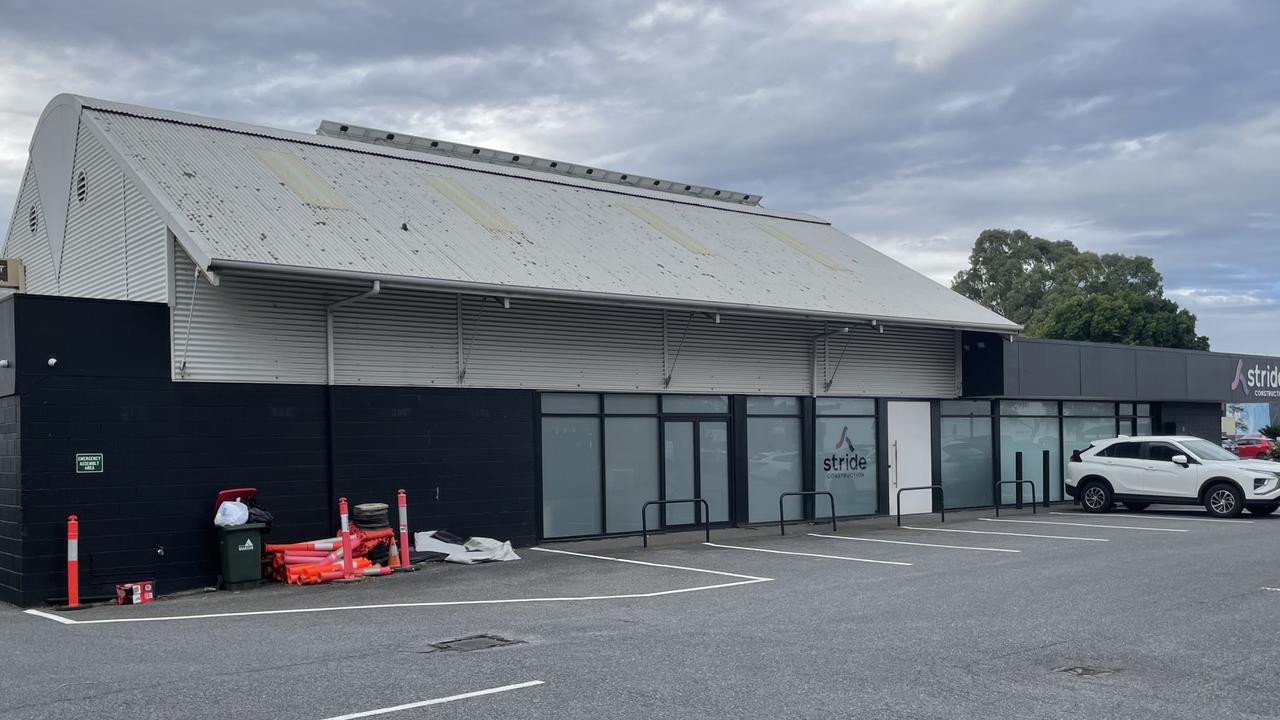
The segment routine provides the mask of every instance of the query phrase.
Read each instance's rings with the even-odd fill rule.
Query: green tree
[[[1029,336],[1198,349],[1208,349],[1208,339],[1195,333],[1196,317],[1164,296],[1163,281],[1151,257],[1093,253],[1079,250],[1071,241],[1050,241],[1019,230],[983,230],[974,244],[968,268],[957,273],[952,284],[954,290],[1025,326]]]
[[[1272,423],[1260,429],[1260,433],[1264,436],[1273,440],[1280,438],[1280,425]]]
[[[1036,336],[1072,340],[1200,350],[1209,350],[1208,337],[1196,334],[1196,317],[1167,298],[1138,295],[1128,292],[1117,294],[1092,293],[1073,297],[1058,303],[1032,329]]]

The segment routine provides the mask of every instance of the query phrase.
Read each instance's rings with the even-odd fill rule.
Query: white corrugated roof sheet
[[[461,288],[524,290],[654,303],[705,304],[708,309],[751,309],[838,318],[878,318],[920,324],[1016,331],[1018,326],[810,216],[611,185],[322,137],[82,98],[84,120],[95,125],[168,220],[183,247],[205,268],[261,266],[264,271],[294,270]]]

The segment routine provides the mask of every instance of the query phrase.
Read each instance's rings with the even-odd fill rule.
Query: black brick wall
[[[313,386],[174,383],[167,380],[106,378],[51,378],[22,395],[22,473],[24,582],[15,601],[30,606],[65,594],[65,520],[72,513],[80,519],[83,595],[111,594],[116,582],[153,578],[162,592],[212,585],[218,572],[213,500],[220,488],[256,486],[261,503],[275,515],[272,542],[287,542],[329,536],[336,527],[336,506],[330,502],[326,387]],[[403,486],[409,494],[411,530],[448,528],[463,535],[493,536],[526,545],[536,541],[536,498],[534,476],[533,393],[526,391],[334,387],[336,492],[352,502],[387,502],[395,513],[395,491]],[[76,474],[73,460],[77,452],[103,452],[103,474]]]
[[[13,338],[0,331],[0,355],[16,356],[15,395],[0,398],[0,600],[31,606],[65,594],[65,522],[71,513],[80,519],[82,596],[112,594],[117,582],[154,578],[161,593],[216,583],[218,566],[213,500],[219,489],[250,486],[277,519],[270,541],[285,542],[330,536],[337,528],[336,495],[347,495],[352,503],[386,501],[395,513],[395,490],[408,490],[411,530],[447,528],[464,535],[486,535],[529,545],[536,540],[534,397],[531,391],[355,387],[171,382],[168,377],[168,308],[163,305],[23,296],[0,302],[0,314],[12,312]],[[88,452],[104,454],[103,473],[76,474],[75,454]]]
[[[277,516],[272,538],[284,541],[327,535],[332,516],[327,499],[328,453],[324,388],[310,386],[191,384],[148,379],[68,378],[50,380],[22,395],[23,552],[26,560],[22,604],[33,604],[64,594],[65,520],[72,513],[80,519],[83,595],[110,594],[116,582],[154,578],[162,592],[214,584],[218,570],[213,500],[220,488],[257,486],[262,503]],[[82,451],[104,453],[103,473],[76,474],[74,456]]]
[[[20,404],[18,395],[0,398],[0,600],[15,601],[22,589],[21,487],[20,482],[21,461],[19,440]]]
[[[411,530],[449,529],[463,536],[477,535],[511,540],[521,546],[536,542],[536,510],[534,428],[534,394],[530,391],[498,390],[348,387],[334,387],[337,492],[353,502],[388,502],[395,525],[395,493],[399,487],[407,491]]]

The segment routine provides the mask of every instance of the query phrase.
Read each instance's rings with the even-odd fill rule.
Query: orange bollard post
[[[342,542],[343,557],[342,559],[343,579],[352,579],[354,575],[352,564],[353,547],[349,523],[348,502],[345,497],[341,497],[339,501],[340,523],[340,535]]]
[[[398,489],[399,530],[399,567],[395,569],[399,572],[406,572],[418,570],[409,564],[409,541],[407,511],[407,498],[405,489]]]
[[[61,610],[75,610],[87,607],[80,604],[78,569],[78,551],[79,533],[77,516],[71,514],[67,521],[67,604],[56,609]]]

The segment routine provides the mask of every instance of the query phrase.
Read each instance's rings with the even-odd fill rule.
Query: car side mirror
[[[1173,463],[1186,467],[1190,464],[1187,456],[1183,454],[1179,454],[1172,457],[1171,459]]]

